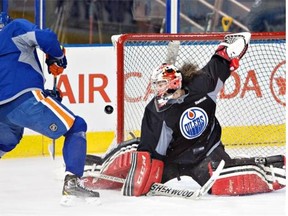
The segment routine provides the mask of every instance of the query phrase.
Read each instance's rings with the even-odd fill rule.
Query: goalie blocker
[[[163,161],[162,161],[155,159],[151,159],[150,153],[148,152],[144,152],[138,151],[140,152],[133,152],[132,155],[131,167],[129,172],[126,178],[126,180],[122,188],[122,191],[123,195],[128,196],[137,196],[144,195],[149,192],[150,188],[153,183],[160,183],[162,179],[162,177],[164,165]]]

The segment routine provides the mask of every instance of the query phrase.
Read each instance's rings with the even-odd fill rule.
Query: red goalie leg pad
[[[122,188],[122,191],[123,195],[128,196],[138,196],[146,194],[149,190],[151,185],[155,182],[160,182],[162,178],[163,168],[163,162],[155,159],[151,160],[151,157],[149,152],[135,152],[133,153],[132,154],[132,159],[131,168],[128,174],[125,182]]]
[[[233,176],[220,179],[217,180],[214,184],[212,188],[212,194],[217,195],[246,195],[260,193],[270,192],[272,190],[270,189],[269,188],[268,183],[255,174],[247,174],[245,175]]]
[[[131,153],[136,150],[130,151],[125,150],[127,151],[123,152],[117,153],[103,163],[102,169],[100,170],[100,174],[105,174],[105,175],[117,177],[125,179],[130,169],[131,165]],[[120,183],[102,179],[98,178],[94,178],[88,177],[85,183],[85,185],[89,187],[89,188],[98,189],[117,189],[122,188],[123,184],[124,183]]]
[[[211,193],[215,195],[246,195],[259,193],[263,193],[272,191],[267,181],[264,177],[259,174],[251,172],[250,173],[241,171],[238,172],[234,170],[230,172],[229,167],[227,170],[223,169],[222,173],[225,173],[220,175],[219,179],[217,179],[211,189]]]

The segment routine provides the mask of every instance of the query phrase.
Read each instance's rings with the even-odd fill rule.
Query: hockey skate
[[[74,205],[77,200],[83,200],[88,203],[99,204],[100,204],[100,195],[97,191],[91,190],[90,190],[84,186],[84,184],[81,179],[74,175],[67,174],[65,177],[64,182],[62,193],[61,205],[67,206],[71,206]]]

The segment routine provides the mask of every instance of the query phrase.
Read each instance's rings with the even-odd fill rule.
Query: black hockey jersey
[[[214,55],[207,64],[202,69],[202,73],[192,78],[188,83],[183,86],[187,94],[174,101],[171,107],[161,112],[157,113],[153,98],[146,107],[142,121],[141,130],[141,136],[140,143],[138,147],[138,151],[149,151],[152,158],[159,159],[180,164],[187,164],[196,163],[206,157],[216,147],[222,144],[220,140],[221,136],[221,127],[215,115],[216,107],[216,98],[224,83],[230,75],[229,62],[218,56]]]

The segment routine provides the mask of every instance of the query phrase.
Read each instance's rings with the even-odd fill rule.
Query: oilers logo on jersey
[[[188,139],[193,139],[199,137],[203,132],[207,126],[208,124],[208,118],[207,114],[202,108],[196,107],[191,107],[193,108],[186,109],[181,116],[180,121],[180,130],[183,136]]]

